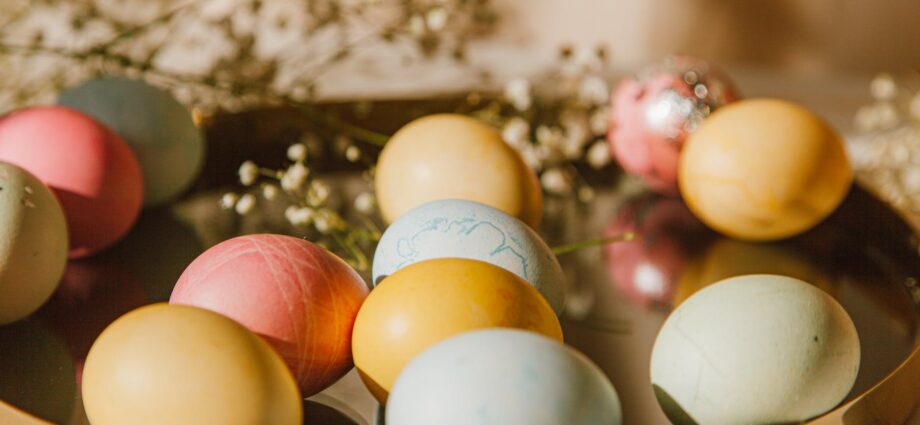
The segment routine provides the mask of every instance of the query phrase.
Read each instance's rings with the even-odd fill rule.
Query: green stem
[[[389,139],[388,135],[372,131],[346,122],[335,116],[318,110],[313,105],[304,103],[299,103],[300,108],[308,117],[332,128],[343,131],[357,140],[379,146],[384,146]]]
[[[634,232],[628,232],[622,234],[609,237],[587,240],[559,246],[552,248],[552,252],[556,255],[562,255],[588,248],[614,243],[634,240],[636,236]]]

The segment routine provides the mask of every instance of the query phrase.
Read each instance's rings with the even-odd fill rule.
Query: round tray
[[[650,353],[656,334],[673,305],[704,285],[732,275],[755,273],[787,274],[810,281],[834,296],[850,313],[861,337],[862,361],[855,388],[840,407],[809,424],[893,424],[907,421],[920,398],[920,352],[917,329],[920,322],[920,258],[917,232],[892,209],[856,185],[840,208],[821,225],[801,236],[782,242],[759,244],[729,240],[711,232],[693,218],[680,201],[636,192],[624,186],[598,191],[594,200],[586,205],[569,198],[547,198],[547,216],[542,230],[551,246],[629,230],[637,231],[637,239],[617,246],[588,249],[560,256],[568,281],[568,305],[562,321],[566,342],[588,355],[602,368],[616,387],[623,406],[625,424],[668,424],[655,399],[648,375]],[[263,219],[242,219],[216,208],[220,192],[197,193],[168,209],[145,211],[134,231],[118,246],[95,258],[70,263],[67,280],[47,305],[30,319],[0,329],[0,424],[60,423],[70,425],[86,423],[76,379],[89,346],[107,324],[137,306],[168,299],[172,286],[186,265],[206,247],[235,234],[267,229]],[[327,391],[305,403],[308,424],[383,424],[382,414],[352,373]],[[364,184],[351,173],[333,181],[344,193]]]

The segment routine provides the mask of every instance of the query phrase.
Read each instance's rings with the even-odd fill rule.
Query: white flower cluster
[[[546,115],[535,113],[535,109],[546,106],[537,101],[542,99],[536,95],[535,85],[526,79],[518,78],[510,80],[505,86],[502,99],[515,111],[510,117],[499,117],[503,122],[501,133],[503,139],[520,153],[525,162],[540,175],[541,186],[548,192],[562,195],[576,192],[580,199],[590,199],[594,193],[589,190],[581,190],[582,183],[572,163],[583,162],[596,170],[608,165],[612,159],[605,137],[608,130],[610,110],[608,105],[610,93],[608,84],[600,75],[605,68],[602,50],[576,49],[563,56],[561,67],[557,75],[545,84],[552,90],[563,91],[550,93],[546,97],[557,101],[551,121],[543,122],[531,122],[532,117]]]

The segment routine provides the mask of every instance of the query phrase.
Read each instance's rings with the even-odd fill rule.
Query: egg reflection
[[[699,221],[692,214],[681,200],[657,196],[643,196],[626,203],[606,227],[604,235],[610,237],[632,232],[636,235],[635,240],[605,245],[605,264],[610,278],[621,292],[640,305],[647,306],[653,305],[666,306],[670,304],[677,283],[690,258],[712,238],[713,234]]]
[[[0,400],[37,417],[56,423],[65,423],[69,420],[73,407],[77,389],[74,379],[74,366],[64,342],[43,323],[33,318],[10,325],[0,327]],[[6,423],[9,418],[8,412],[0,412],[0,423]]]
[[[112,322],[123,314],[147,303],[147,297],[138,280],[122,266],[112,261],[101,258],[92,258],[70,262],[67,266],[61,284],[48,303],[40,312],[43,318],[48,319],[52,327],[62,338],[74,362],[77,384],[81,382],[83,364],[90,347],[101,332]]]
[[[747,242],[724,238],[719,238],[708,247],[705,252],[688,263],[681,276],[674,294],[674,306],[678,305],[701,289],[724,279],[737,276],[755,274],[768,274],[788,276],[811,283],[831,295],[835,295],[833,279],[828,273],[791,243],[765,243]]]

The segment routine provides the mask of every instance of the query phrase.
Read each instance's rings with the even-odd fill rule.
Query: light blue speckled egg
[[[377,285],[385,277],[408,265],[424,260],[438,258],[465,258],[483,261],[499,266],[516,274],[530,283],[545,297],[555,312],[559,314],[564,306],[564,274],[554,254],[541,238],[527,225],[513,216],[486,205],[466,200],[449,199],[430,202],[410,210],[388,227],[381,237],[374,256],[372,269],[373,281]]]
[[[601,370],[584,355],[565,345],[535,333],[509,329],[487,329],[465,333],[436,344],[412,360],[401,373],[389,395],[386,410],[386,425],[477,425],[481,424],[522,425],[618,425],[622,423],[621,405],[614,387]]]
[[[86,82],[61,93],[58,99],[58,104],[84,112],[116,132],[124,139],[134,152],[141,166],[144,182],[144,206],[153,206],[171,200],[187,189],[199,172],[204,158],[204,142],[201,132],[193,121],[190,112],[166,91],[153,87],[142,81],[117,78],[101,78]]]

